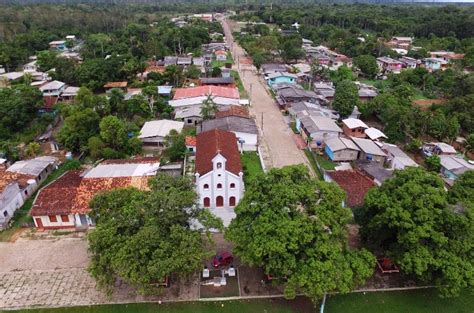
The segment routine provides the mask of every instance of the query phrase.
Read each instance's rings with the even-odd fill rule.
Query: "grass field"
[[[474,313],[474,295],[466,291],[456,298],[440,298],[435,289],[422,289],[424,290],[401,291],[366,293],[367,294],[356,293],[331,297],[326,301],[325,313],[376,313],[380,312],[387,313]]]
[[[51,309],[42,309],[15,311],[8,311],[11,312],[34,313],[156,313],[214,313],[218,312],[233,313],[262,313],[266,312],[270,313],[307,313],[312,312],[311,306],[306,299],[303,303],[301,300],[287,301],[282,299],[268,300],[244,300],[240,301],[208,302],[180,303],[170,304],[139,304],[107,305]]]
[[[231,76],[233,77],[238,88],[239,92],[241,98],[244,99],[248,98],[248,95],[243,84],[241,80],[238,72],[234,70],[231,71]]]
[[[241,155],[241,160],[244,172],[244,179],[246,182],[258,175],[258,174],[263,173],[263,170],[260,163],[259,157],[256,153],[246,152]]]
[[[32,222],[32,218],[28,214],[33,204],[35,198],[38,191],[36,191],[19,209],[15,211],[13,219],[14,221],[12,226],[8,229],[4,231],[0,232],[0,242],[4,242],[9,241],[16,231],[20,228],[22,224]],[[65,163],[62,165],[50,175],[47,178],[40,186],[38,190],[55,180],[65,172],[69,168],[65,165],[68,163]]]
[[[323,156],[315,155],[316,160],[323,169],[328,170],[334,170],[336,165],[331,161]]]

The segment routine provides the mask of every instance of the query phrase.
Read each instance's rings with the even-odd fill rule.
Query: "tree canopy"
[[[359,105],[359,100],[358,89],[356,85],[352,81],[348,80],[343,80],[337,84],[335,92],[333,105],[334,109],[340,113],[341,117],[345,117],[349,116],[352,112],[355,106]]]
[[[461,210],[448,205],[448,195],[444,188],[443,181],[435,174],[427,172],[421,168],[409,168],[402,171],[395,172],[395,176],[385,182],[381,187],[370,190],[366,196],[364,207],[358,215],[358,222],[361,226],[361,232],[362,236],[374,250],[392,258],[404,273],[413,275],[424,282],[436,284],[442,293],[447,296],[456,295],[464,288],[472,288],[474,284],[474,261],[472,257],[474,250],[474,218],[472,205],[465,207]]]
[[[202,266],[202,261],[209,256],[204,247],[207,242],[206,236],[202,235],[201,231],[191,229],[193,220],[198,220],[203,225],[204,229],[221,227],[221,221],[213,217],[210,212],[195,206],[196,196],[192,181],[182,177],[176,178],[160,173],[157,177],[150,179],[150,191],[141,191],[134,188],[119,189],[102,193],[94,197],[90,204],[92,209],[91,216],[96,220],[96,227],[88,236],[91,254],[90,272],[97,280],[100,286],[110,288],[118,277],[138,288],[140,292],[147,293],[154,289],[153,285],[159,283],[166,277],[174,275],[183,277],[191,274]]]
[[[268,174],[263,174],[246,185],[246,194],[235,210],[237,216],[231,223],[225,234],[226,238],[234,243],[234,251],[244,263],[262,267],[267,274],[279,278],[287,278],[285,294],[289,297],[294,297],[297,288],[314,299],[320,298],[324,293],[333,291],[348,292],[372,275],[375,260],[372,254],[365,250],[352,250],[348,248],[346,227],[351,218],[350,209],[341,207],[345,194],[334,184],[322,182],[310,177],[305,166],[292,166],[279,169],[272,169]]]

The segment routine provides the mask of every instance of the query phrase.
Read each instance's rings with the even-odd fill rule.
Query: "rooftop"
[[[342,133],[342,129],[338,126],[334,120],[330,118],[318,115],[313,115],[310,113],[311,114],[301,119],[301,122],[306,130],[311,133],[318,131],[329,131]]]
[[[203,121],[201,125],[201,132],[205,132],[209,131],[213,129],[217,129],[234,132],[238,132],[254,134],[258,134],[258,129],[255,120],[247,117],[237,116],[225,116],[227,117],[218,118],[210,120]]]
[[[156,136],[164,137],[168,135],[171,130],[175,130],[180,133],[184,126],[184,122],[169,120],[155,120],[153,121],[149,121],[144,124],[140,132],[139,138],[158,137]]]
[[[27,160],[17,161],[6,170],[9,172],[24,174],[34,176],[35,178],[39,176],[47,167],[57,162],[58,160],[57,158],[48,156],[44,156],[40,157],[37,157],[33,159]]]
[[[174,100],[204,96],[213,95],[211,96],[220,97],[238,99],[240,98],[239,94],[238,89],[233,87],[228,87],[214,86],[203,86],[187,88],[179,88],[175,90],[175,94],[173,98]]]
[[[330,150],[334,152],[346,149],[347,149],[359,151],[361,150],[354,144],[354,142],[347,138],[341,137],[336,137],[330,139],[326,141],[326,147],[327,145],[330,149]]]
[[[418,164],[413,160],[402,150],[397,146],[393,144],[383,144],[382,149],[395,158],[401,163],[405,166],[418,166]]]
[[[205,85],[220,84],[234,84],[235,81],[233,77],[210,77],[208,78],[201,78],[200,80],[201,84]]]
[[[347,118],[342,121],[344,125],[348,127],[349,129],[360,128],[369,128],[364,122],[359,119],[351,118]]]
[[[107,89],[114,88],[126,88],[128,85],[129,84],[125,81],[121,82],[110,82],[106,83],[103,87]]]
[[[201,176],[213,170],[212,160],[217,154],[221,154],[226,160],[226,170],[236,175],[242,172],[242,167],[240,159],[240,154],[237,145],[237,139],[234,133],[218,129],[214,129],[209,131],[200,133],[197,137],[196,160],[196,173],[199,173]]]
[[[197,141],[196,136],[186,136],[185,138],[185,142],[186,146],[189,146],[196,147],[196,143]]]
[[[330,171],[326,172],[329,177],[336,183],[346,192],[347,206],[352,208],[355,207],[359,207],[363,205],[365,196],[368,191],[376,185],[371,179],[360,172],[355,170],[343,170],[341,171]]]
[[[368,127],[370,128],[365,129],[365,134],[372,140],[376,140],[380,138],[387,138],[387,137],[383,132],[378,129],[373,127]]]
[[[351,138],[354,142],[360,149],[362,151],[367,154],[379,156],[386,156],[386,155],[377,144],[372,141],[373,140],[360,138],[351,137]]]
[[[216,113],[215,116],[216,119],[231,116],[250,117],[248,109],[246,107],[235,105],[231,105],[227,108],[224,108],[224,109]]]

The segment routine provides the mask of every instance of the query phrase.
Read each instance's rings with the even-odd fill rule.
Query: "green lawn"
[[[231,75],[234,79],[238,88],[239,92],[241,98],[244,99],[248,98],[248,95],[243,84],[241,80],[238,72],[234,70],[232,70],[231,73]]]
[[[307,313],[312,312],[311,307],[306,299],[303,303],[301,300],[289,301],[281,299],[269,299],[267,300],[245,300],[239,301],[207,302],[178,303],[170,304],[134,304],[112,305],[107,305],[80,307],[51,309],[38,309],[32,310],[10,311],[8,312],[39,313],[153,313],[213,313],[217,312],[234,313],[262,313],[266,312],[279,313]]]
[[[319,169],[317,165],[317,163],[315,157],[313,153],[307,149],[304,149],[304,152],[310,163],[314,171],[317,175],[319,179],[323,179],[323,175]]]
[[[252,179],[256,176],[264,172],[263,171],[263,170],[260,163],[259,157],[256,153],[248,152],[244,152],[241,156],[241,160],[244,172],[244,179],[246,182]]]
[[[322,168],[326,170],[334,170],[335,168],[335,164],[331,161],[324,157],[323,156],[315,155],[315,158],[317,162],[318,162],[321,167]]]
[[[13,219],[14,221],[12,227],[4,231],[0,232],[0,242],[4,242],[9,241],[16,231],[20,228],[22,224],[32,222],[32,218],[28,214],[33,204],[35,198],[38,191],[37,191],[24,203],[22,207],[15,211]],[[38,190],[56,179],[69,169],[69,164],[70,163],[66,162],[50,175],[47,178],[40,186]]]
[[[460,297],[443,299],[439,297],[434,289],[422,289],[424,290],[401,291],[366,293],[367,294],[357,293],[343,295],[339,295],[328,298],[325,309],[325,313],[377,313],[381,312],[388,313],[474,313],[474,294],[467,292],[462,293]]]

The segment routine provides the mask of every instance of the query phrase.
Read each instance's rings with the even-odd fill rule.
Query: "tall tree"
[[[355,106],[359,104],[359,100],[358,89],[356,85],[352,81],[348,80],[344,80],[336,84],[336,89],[334,97],[333,105],[334,109],[340,113],[341,117],[345,117],[349,116],[352,112]]]
[[[361,71],[366,77],[371,78],[375,77],[379,70],[377,64],[375,57],[371,55],[361,55],[353,59],[353,65]]]
[[[63,127],[61,129],[58,136],[59,142],[68,149],[74,152],[84,151],[87,147],[89,138],[99,133],[99,124],[100,118],[98,114],[90,108],[84,109],[76,108],[69,116],[65,118]]]
[[[91,215],[95,218],[97,224],[95,229],[88,235],[89,247],[92,255],[89,269],[93,277],[97,279],[99,286],[109,289],[115,282],[119,278],[136,287],[143,293],[153,292],[157,283],[161,282],[165,278],[174,275],[186,277],[202,267],[202,261],[210,255],[203,249],[207,243],[206,237],[199,231],[191,228],[192,222],[196,219],[202,224],[205,231],[212,227],[221,227],[221,222],[212,217],[209,212],[195,206],[196,196],[192,182],[185,177],[174,178],[165,174],[160,174],[149,182],[150,191],[142,191],[132,188],[114,190],[95,196],[90,205],[92,209]]]
[[[201,106],[201,112],[200,112],[203,119],[204,120],[212,119],[218,111],[218,108],[216,104],[213,99],[212,95],[207,95],[207,97],[203,102]]]
[[[126,146],[128,138],[125,123],[121,120],[115,116],[105,116],[100,122],[100,135],[103,141],[110,147],[117,151],[123,150]]]
[[[371,276],[375,262],[374,256],[366,250],[353,250],[348,248],[348,236],[346,227],[352,218],[350,209],[341,207],[345,193],[334,184],[322,182],[310,177],[305,166],[291,166],[280,169],[273,169],[268,173],[260,176],[246,185],[246,192],[244,197],[235,209],[237,216],[231,223],[225,234],[226,238],[234,242],[234,251],[244,263],[264,268],[265,273],[278,278],[287,278],[285,293],[287,297],[294,297],[298,289],[314,299],[319,299],[327,292],[348,292]]]
[[[357,222],[361,225],[361,236],[366,239],[370,246],[390,257],[399,265],[404,273],[416,276],[421,280],[428,283],[435,283],[443,294],[447,296],[459,294],[462,289],[474,287],[474,261],[472,257],[474,250],[474,222],[473,207],[466,207],[464,211],[458,211],[448,205],[447,200],[447,193],[444,188],[443,181],[435,174],[427,172],[420,168],[409,168],[402,171],[397,171],[392,179],[388,180],[379,188],[371,189],[366,196],[365,206],[361,211]]]

